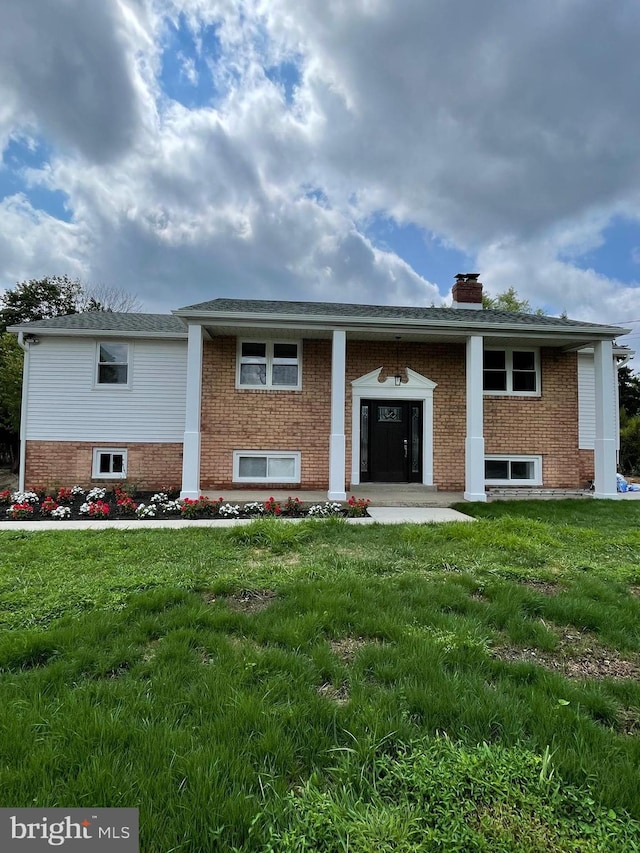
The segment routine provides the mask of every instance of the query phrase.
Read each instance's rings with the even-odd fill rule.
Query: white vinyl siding
[[[594,359],[593,352],[588,353],[579,353],[578,358],[578,397],[579,419],[579,449],[594,449],[595,433],[595,382]],[[619,411],[617,377],[617,367],[615,374],[614,393],[612,403],[614,410],[617,444],[619,448]]]
[[[30,347],[29,389],[26,428],[26,440],[117,442],[182,442],[184,432],[187,347],[186,341],[128,340],[128,387],[103,385],[96,388],[96,339],[87,338],[43,337],[38,344]]]

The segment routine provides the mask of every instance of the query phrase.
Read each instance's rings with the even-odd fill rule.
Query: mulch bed
[[[224,519],[254,519],[268,517],[298,518],[335,516],[339,517],[368,515],[366,506],[354,509],[348,505],[338,508],[337,504],[325,503],[332,508],[326,512],[309,513],[310,505],[304,505],[295,498],[279,502],[272,499],[236,504],[233,499],[227,500],[222,499],[212,500],[201,498],[196,501],[182,501],[182,510],[176,502],[178,493],[168,494],[168,500],[172,505],[169,511],[164,510],[161,503],[153,503],[152,498],[158,493],[150,492],[137,492],[131,495],[122,492],[106,491],[104,496],[92,501],[94,512],[82,512],[81,507],[87,503],[88,492],[81,495],[59,499],[56,491],[52,494],[38,493],[39,500],[31,500],[20,503],[23,508],[12,514],[7,512],[13,507],[8,490],[0,495],[0,521],[9,524],[18,521],[59,521],[60,525],[70,520],[76,521],[151,520],[176,519],[201,520]],[[46,498],[53,498],[53,505],[67,508],[64,518],[57,518],[43,507]],[[140,505],[156,508],[154,514],[139,515],[135,510]]]

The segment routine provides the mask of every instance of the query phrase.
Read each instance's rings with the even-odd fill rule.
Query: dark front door
[[[361,406],[361,477],[362,481],[381,482],[402,482],[421,481],[422,455],[422,404],[418,402],[385,400],[363,400]]]

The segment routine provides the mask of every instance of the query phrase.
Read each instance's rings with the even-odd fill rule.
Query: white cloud
[[[580,257],[602,244],[604,230],[614,214],[640,215],[640,184],[635,75],[630,64],[640,27],[640,9],[629,0],[605,8],[599,0],[532,0],[515,4],[509,0],[407,0],[394,4],[373,0],[216,0],[97,0],[90,4],[69,0],[56,4],[7,0],[14,41],[0,35],[0,143],[21,128],[36,127],[56,144],[56,156],[39,172],[31,170],[29,179],[69,194],[72,224],[50,222],[21,201],[0,210],[8,229],[0,243],[0,274],[12,281],[22,268],[30,275],[64,271],[138,292],[148,307],[168,308],[225,294],[419,304],[438,302],[438,290],[393,253],[375,247],[355,226],[375,212],[420,226],[442,242],[476,255],[484,282],[493,293],[514,286],[532,302],[595,320],[628,313],[618,308],[639,304],[636,287],[578,267]],[[190,26],[198,56],[208,60],[212,102],[193,109],[170,100],[161,88],[162,55],[169,42],[169,26]],[[300,71],[290,100],[265,71],[286,61]],[[206,73],[182,47],[175,66],[194,83]],[[204,26],[215,26],[219,49],[215,56],[205,56]],[[444,295],[452,281],[438,282]]]

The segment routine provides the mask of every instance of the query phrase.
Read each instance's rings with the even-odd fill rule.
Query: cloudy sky
[[[219,296],[329,300],[422,305],[447,301],[455,272],[478,271],[490,294],[511,287],[549,312],[600,322],[628,323],[639,330],[628,342],[640,348],[640,4],[630,0],[358,0],[3,0],[0,34],[0,289],[28,278],[60,273],[136,293],[148,311],[160,311]]]

